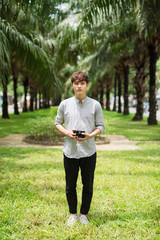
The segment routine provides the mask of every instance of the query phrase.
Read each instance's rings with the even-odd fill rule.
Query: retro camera
[[[73,134],[74,132],[78,138],[86,138],[84,137],[86,136],[81,133],[85,133],[85,131],[75,130],[73,130]]]

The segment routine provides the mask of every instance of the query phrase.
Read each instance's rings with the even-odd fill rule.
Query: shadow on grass
[[[160,153],[160,148],[158,149],[154,148],[152,149],[148,149],[132,151],[126,151],[128,150],[113,152],[115,151],[107,151],[109,152],[103,151],[99,151],[98,153],[98,157],[100,158],[103,157],[106,163],[108,159],[109,160],[113,159],[114,162],[119,161],[119,155],[120,155],[122,160],[126,162],[137,163],[148,164],[152,163],[154,167],[154,165],[160,165],[160,157],[159,159]]]
[[[159,177],[160,175],[160,171],[148,171],[142,172],[144,171],[140,171],[132,172],[134,171],[126,172],[121,172],[113,171],[107,172],[107,170],[105,171],[106,170],[102,171],[98,170],[97,169],[96,174],[104,175],[103,174],[110,176],[116,176],[114,175],[121,176],[132,176],[130,177],[134,176],[138,177],[142,176],[155,177]]]
[[[138,221],[146,220],[148,221],[152,220],[154,223],[154,221],[159,222],[160,218],[160,208],[159,206],[153,209],[153,210],[149,212],[144,211],[140,211],[128,213],[127,212],[123,213],[118,213],[113,215],[105,213],[97,212],[89,214],[90,219],[92,223],[96,225],[97,227],[101,225],[105,224],[109,221],[121,221],[122,223],[124,222],[135,221],[139,222]]]
[[[40,149],[26,148],[28,149],[22,148],[0,148],[0,153],[1,157],[0,159],[1,169],[10,169],[11,172],[15,170],[16,170],[16,172],[29,169],[38,170],[43,169],[47,170],[58,169],[63,170],[62,165],[63,167],[62,155],[62,153],[58,160],[56,153],[62,151],[55,149],[51,150],[45,149]],[[33,153],[34,157],[35,154],[35,163],[33,157],[33,161],[32,163],[30,159]],[[42,155],[43,159],[40,159]],[[47,155],[46,156],[46,157],[43,156]]]

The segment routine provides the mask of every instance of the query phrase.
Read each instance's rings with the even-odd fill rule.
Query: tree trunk
[[[23,112],[27,112],[28,111],[27,106],[27,98],[28,84],[28,77],[25,77],[23,84],[24,88],[24,99],[23,108]]]
[[[150,57],[150,78],[149,95],[149,111],[148,124],[151,125],[157,125],[158,123],[156,119],[156,97],[155,92],[156,76],[156,66],[157,56],[156,52],[155,47],[154,45],[150,45],[148,46]]]
[[[47,108],[50,108],[50,100],[48,96],[47,101]]]
[[[141,72],[140,69],[136,69],[140,71],[137,71],[136,76],[134,80],[134,83],[133,84],[136,90],[137,100],[136,113],[132,120],[134,121],[138,121],[143,120],[143,101],[146,90],[145,81],[146,83],[146,78],[148,75],[148,73],[144,73],[145,69],[141,69],[143,70]]]
[[[138,88],[136,92],[137,92],[137,100],[136,113],[132,120],[135,121],[139,121],[143,120],[143,102],[144,94],[143,96],[139,90],[138,92]]]
[[[53,106],[58,106],[60,104],[61,100],[61,95],[59,95],[61,94],[57,95],[56,99],[54,101]]]
[[[100,103],[102,107],[103,108],[104,108],[103,99],[104,92],[103,85],[103,83],[100,88]]]
[[[38,109],[37,104],[37,89],[35,89],[35,99],[34,97],[35,101],[35,110],[37,110]]]
[[[134,121],[138,121],[143,120],[143,104],[144,96],[146,92],[147,89],[146,84],[146,79],[148,75],[148,72],[146,72],[146,67],[148,66],[149,62],[148,52],[147,54],[145,50],[146,49],[140,49],[142,48],[138,47],[134,58],[134,66],[136,70],[136,75],[133,80],[133,86],[136,90],[137,100],[136,113],[132,120]]]
[[[33,111],[33,107],[34,97],[34,90],[32,86],[30,86],[30,109],[29,107],[30,111]]]
[[[92,98],[98,101],[98,89],[96,85],[96,89],[95,87],[92,91]]]
[[[117,87],[117,74],[115,71],[114,82],[114,99],[113,110],[111,111],[116,111],[116,101]]]
[[[128,77],[129,73],[129,68],[130,67],[126,66],[124,68],[124,106],[123,115],[128,115],[129,113],[128,96],[128,87],[129,81]]]
[[[17,76],[16,78],[13,74],[14,91],[14,114],[19,115],[18,107],[17,96]]]
[[[106,110],[109,111],[110,111],[110,84],[109,86],[110,82],[108,81],[110,81],[109,77],[106,81]]]
[[[49,97],[45,95],[44,98],[44,106],[43,106],[45,109],[50,108]]]
[[[119,73],[118,75],[118,113],[119,113],[123,112],[121,110],[121,95],[122,89],[121,91],[122,86],[121,81],[121,77]]]
[[[108,89],[106,89],[106,110],[109,111],[110,111],[110,90]]]
[[[43,109],[46,109],[47,108],[46,99],[46,94],[43,93]]]
[[[8,78],[7,76],[4,77],[6,78],[5,81],[2,81],[3,89],[3,101],[2,114],[2,118],[7,119],[9,119],[8,109],[8,105],[7,92]]]
[[[39,90],[39,109],[42,109],[42,103],[41,96],[41,92]]]

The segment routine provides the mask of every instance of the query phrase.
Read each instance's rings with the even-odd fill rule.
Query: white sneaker
[[[71,226],[75,225],[75,224],[78,219],[78,215],[76,215],[72,214],[67,221],[67,226]]]
[[[85,225],[89,224],[89,221],[86,215],[80,215],[79,218],[80,223],[84,224]]]

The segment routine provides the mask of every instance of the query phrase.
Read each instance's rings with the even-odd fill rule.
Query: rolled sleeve
[[[103,116],[103,114],[102,108],[99,102],[96,106],[96,110],[95,123],[95,127],[99,129],[100,129],[101,133],[104,132],[105,128]]]
[[[64,113],[63,108],[64,110],[63,103],[64,102],[61,102],[58,108],[57,115],[55,119],[54,125],[62,125],[64,122]]]

